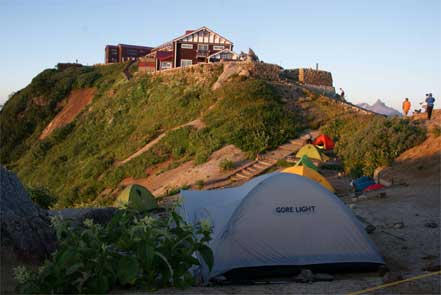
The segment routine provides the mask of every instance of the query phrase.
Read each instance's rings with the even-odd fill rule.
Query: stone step
[[[255,173],[261,170],[261,169],[258,168],[256,164],[255,165],[247,167],[246,169],[251,172],[254,173]]]
[[[253,168],[257,169],[256,170],[260,171],[269,167],[270,165],[262,163],[255,163],[257,164],[253,165]]]
[[[278,149],[289,151],[290,151],[294,152],[298,147],[297,145],[290,143],[286,143],[288,144],[281,145]]]
[[[275,161],[270,159],[266,159],[264,160],[260,160],[256,163],[262,166],[266,166],[267,167],[271,166],[275,164]]]
[[[289,143],[290,144],[297,148],[298,148],[304,145],[304,140],[300,139],[301,140],[297,139],[293,139],[295,140],[290,140]]]
[[[234,176],[239,178],[240,179],[249,179],[249,176],[247,176],[243,174],[241,173],[243,172],[239,172],[234,175]]]
[[[255,172],[249,171],[248,168],[242,170],[238,173],[240,173],[249,177],[250,177],[254,176]]]

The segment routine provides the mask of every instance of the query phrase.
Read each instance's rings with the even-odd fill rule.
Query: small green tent
[[[318,167],[307,157],[309,156],[303,155],[299,161],[294,165],[297,166],[305,166],[312,169],[316,171],[318,171]]]
[[[327,161],[329,158],[325,155],[320,152],[314,145],[310,144],[306,144],[297,152],[296,157],[298,158],[302,158],[302,156],[306,155],[310,159],[315,159],[321,161]]]
[[[157,204],[155,198],[145,187],[135,184],[126,187],[119,195],[116,200],[114,204],[115,207],[119,207],[128,206],[126,207],[144,211],[153,209],[157,208]]]

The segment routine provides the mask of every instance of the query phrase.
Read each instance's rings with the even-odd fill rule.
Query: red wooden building
[[[234,60],[238,59],[238,55],[232,52],[233,47],[233,43],[224,37],[206,27],[203,27],[196,30],[188,30],[182,35],[151,50],[151,52],[144,57],[140,58],[139,67],[140,71],[148,72],[192,65],[200,63],[214,62],[222,60]]]
[[[107,45],[105,48],[105,63],[117,63],[124,62],[130,60],[135,60],[142,56],[149,54],[154,47],[141,46],[124,44],[119,44],[117,45]]]

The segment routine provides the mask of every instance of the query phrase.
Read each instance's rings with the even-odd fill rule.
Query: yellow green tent
[[[300,160],[298,160],[296,164],[293,166],[305,166],[312,169],[316,171],[318,171],[318,167],[307,157],[309,156],[303,155]]]
[[[330,159],[325,155],[320,152],[314,145],[310,144],[306,144],[297,152],[296,156],[297,158],[301,158],[305,155],[309,157],[308,158],[317,160],[322,161],[326,161]]]
[[[119,195],[116,200],[114,204],[115,207],[122,207],[126,206],[126,207],[140,210],[144,211],[153,209],[157,208],[157,204],[155,198],[145,187],[135,184],[126,187]]]
[[[300,175],[308,178],[320,184],[330,191],[335,192],[334,188],[332,186],[326,179],[326,178],[316,171],[308,167],[304,166],[295,166],[284,169],[282,172],[284,173],[288,173]]]

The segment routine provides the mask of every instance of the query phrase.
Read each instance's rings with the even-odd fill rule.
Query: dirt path
[[[178,126],[174,128],[162,133],[157,137],[153,140],[149,142],[140,149],[125,159],[120,161],[115,161],[114,166],[118,167],[124,164],[141,155],[149,150],[170,132],[184,127],[191,126],[197,128],[195,129],[200,129],[204,127],[205,127],[205,125],[200,118],[194,120]]]
[[[56,128],[62,127],[73,121],[76,117],[92,100],[94,96],[96,89],[94,88],[87,88],[85,89],[75,89],[70,92],[69,96],[65,99],[66,103],[62,110],[61,110],[47,126],[40,135],[39,139],[42,140],[49,136]]]
[[[117,167],[122,165],[141,155],[149,150],[170,132],[184,127],[191,126],[197,129],[200,129],[206,126],[202,119],[204,115],[213,109],[217,104],[220,100],[219,100],[207,108],[207,110],[203,113],[196,119],[178,126],[174,127],[174,128],[169,130],[162,133],[157,137],[153,140],[148,143],[137,151],[125,159],[123,160],[119,160],[115,161],[114,166]]]
[[[200,165],[196,165],[193,161],[186,162],[175,168],[159,174],[153,174],[145,178],[136,179],[130,178],[123,180],[122,185],[127,185],[135,183],[147,187],[154,195],[158,196],[166,192],[167,190],[181,187],[185,185],[193,184],[198,181],[204,184],[204,185],[219,178],[225,177],[230,172],[224,171],[220,168],[220,162],[225,159],[232,161],[234,165],[241,165],[245,160],[246,156],[244,152],[232,145],[228,145],[215,152],[209,157],[208,161]]]

